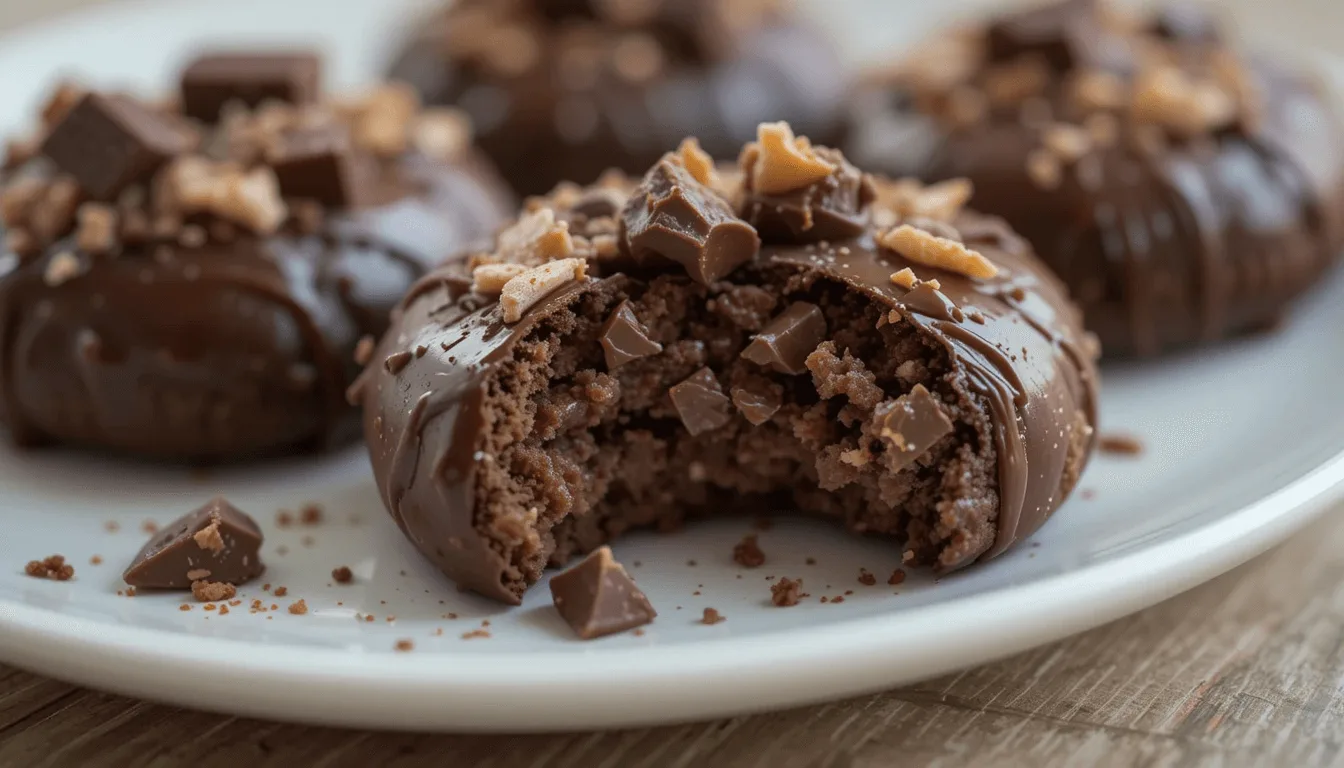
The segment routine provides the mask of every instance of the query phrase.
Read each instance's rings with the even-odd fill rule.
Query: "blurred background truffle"
[[[610,166],[639,174],[688,134],[696,136],[711,156],[731,157],[762,121],[786,120],[821,144],[838,139],[847,74],[827,37],[794,15],[784,0],[459,0],[426,21],[392,68],[391,76],[417,86],[427,103],[459,105],[471,115],[480,143],[519,194],[545,193],[561,180],[589,182]]]
[[[1172,1],[1140,16],[1098,0],[1065,0],[1013,12],[935,37],[859,89],[848,154],[867,168],[934,179],[967,177],[975,183],[977,208],[1005,217],[1068,284],[1109,356],[1147,356],[1267,327],[1334,264],[1343,239],[1341,196],[1344,180],[1344,137],[1334,101],[1314,79],[1279,61],[1240,54],[1206,6]]]

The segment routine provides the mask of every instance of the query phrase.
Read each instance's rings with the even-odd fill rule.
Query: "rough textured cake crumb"
[[[308,609],[305,600],[301,599],[296,602],[289,605],[287,609],[290,614],[297,615],[303,615],[308,613]]]
[[[25,567],[25,574],[32,577],[60,581],[67,581],[74,577],[75,571],[73,567],[66,562],[64,556],[58,554],[47,557],[42,560],[34,560],[27,563]]]
[[[350,568],[346,566],[340,566],[332,571],[332,578],[336,583],[347,584],[353,581],[353,574]]]
[[[771,600],[774,605],[780,607],[789,607],[797,605],[801,597],[802,579],[796,580],[784,577],[771,586]]]
[[[232,584],[217,582],[193,581],[191,586],[192,594],[198,602],[213,602],[231,599],[236,596],[236,589]]]
[[[866,569],[861,568],[858,578],[859,583],[866,586],[871,586],[876,584],[877,580],[875,575]]]
[[[213,519],[210,524],[193,535],[193,538],[199,548],[213,552],[218,553],[222,551],[225,545],[220,532],[220,524],[218,519]]]
[[[414,644],[412,640],[408,639],[401,639],[395,642],[394,649],[398,652],[409,652],[414,650]]]
[[[714,625],[726,621],[726,617],[722,616],[715,608],[705,608],[703,612],[702,618],[700,623],[707,625]]]
[[[906,572],[901,569],[895,569],[889,578],[887,583],[890,585],[898,585],[904,582],[906,578]]]
[[[736,563],[746,568],[755,568],[764,564],[766,559],[764,553],[758,545],[757,535],[746,535],[733,549],[733,558]]]

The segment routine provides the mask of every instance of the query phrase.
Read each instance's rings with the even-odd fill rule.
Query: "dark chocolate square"
[[[347,128],[336,123],[322,126],[297,129],[280,136],[268,154],[268,160],[279,181],[282,197],[312,199],[333,207],[353,207],[363,185],[362,158],[354,151]]]
[[[184,70],[181,82],[183,113],[193,118],[211,123],[217,121],[225,105],[232,101],[239,101],[252,108],[270,99],[297,105],[312,103],[319,98],[321,87],[321,64],[318,55],[309,52],[258,54],[210,54],[199,57]]]
[[[128,96],[89,93],[49,132],[41,151],[62,170],[74,177],[87,196],[101,200],[110,200],[127,187],[144,180],[171,158],[191,150],[200,139],[189,126]]]

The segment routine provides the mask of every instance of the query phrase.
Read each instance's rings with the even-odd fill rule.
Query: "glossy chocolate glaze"
[[[1062,278],[1083,310],[1087,327],[1099,335],[1107,356],[1150,355],[1268,327],[1335,262],[1344,242],[1344,129],[1331,96],[1316,81],[1278,62],[1253,58],[1244,67],[1261,99],[1258,126],[1238,125],[1187,141],[1170,141],[1162,151],[1147,151],[1123,135],[1134,126],[1122,123],[1122,139],[1109,148],[1097,148],[1064,170],[1060,186],[1046,189],[1032,180],[1025,158],[1041,145],[1039,129],[1013,115],[998,115],[969,127],[952,129],[918,113],[900,93],[863,95],[866,126],[846,147],[856,163],[871,169],[932,179],[967,177],[975,183],[977,209],[1005,217]],[[1071,119],[1066,107],[1055,101],[1052,105],[1056,119]]]
[[[984,399],[996,448],[1001,503],[995,543],[980,559],[992,558],[1035,531],[1060,505],[1070,489],[1065,467],[1072,431],[1096,425],[1095,350],[1058,281],[1048,274],[1023,243],[998,222],[965,212],[955,223],[970,244],[1001,268],[998,277],[983,281],[921,267],[875,245],[871,229],[850,240],[799,246],[766,245],[748,268],[838,283],[896,311],[949,353],[966,389]],[[502,580],[510,566],[475,529],[475,482],[492,416],[484,409],[490,377],[517,344],[549,317],[596,291],[614,308],[637,285],[636,278],[618,274],[571,283],[531,308],[518,324],[506,325],[497,304],[472,293],[454,266],[426,276],[407,297],[367,371],[351,393],[364,404],[366,437],[382,499],[398,524],[421,551],[455,582],[498,600],[516,604],[520,599]],[[892,283],[890,274],[906,267],[938,275],[942,295],[925,287],[908,291]],[[395,373],[380,362],[400,351],[426,349]]]
[[[577,81],[552,48],[542,42],[540,62],[521,75],[493,74],[481,66],[455,58],[448,50],[446,28],[452,24],[452,10],[426,23],[392,67],[388,76],[414,84],[427,103],[458,105],[471,115],[479,143],[519,194],[542,194],[564,180],[589,183],[608,167],[641,174],[685,136],[696,136],[709,155],[731,158],[762,121],[787,120],[819,143],[833,145],[840,133],[842,101],[848,78],[832,45],[820,31],[785,15],[770,13],[740,30],[695,28],[701,19],[717,18],[703,6],[720,0],[666,0],[646,31],[664,47],[666,66],[647,82],[631,82],[606,69]],[[536,23],[549,36],[563,24],[587,24],[593,15],[588,2],[558,3],[548,0],[525,0],[514,5],[537,5],[546,19]],[[614,40],[618,31],[602,28],[601,35]],[[483,5],[480,0],[459,6]]]
[[[351,356],[359,338],[384,332],[389,312],[417,277],[465,245],[488,234],[501,219],[506,202],[485,162],[468,155],[451,165],[409,156],[399,164],[400,193],[386,204],[329,215],[319,235],[242,236],[226,244],[211,242],[202,247],[155,246],[87,260],[87,272],[54,286],[43,279],[52,257],[73,248],[67,240],[26,263],[11,262],[0,280],[0,414],[16,444],[56,442],[158,458],[209,462],[325,448],[346,442],[358,434],[356,413],[344,403],[344,388],[359,371]]]

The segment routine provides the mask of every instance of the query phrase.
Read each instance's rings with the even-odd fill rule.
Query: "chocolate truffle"
[[[471,146],[468,120],[454,109],[422,110],[412,91],[389,85],[338,107],[314,95],[315,58],[302,56],[252,58],[234,54],[206,57],[187,69],[180,101],[190,112],[123,95],[63,87],[48,107],[38,140],[13,145],[0,196],[6,248],[0,264],[0,417],[16,444],[63,443],[161,459],[213,462],[319,449],[347,443],[358,435],[358,414],[344,402],[344,391],[360,368],[353,355],[360,338],[381,335],[397,299],[428,269],[502,223],[508,204],[504,185]],[[212,124],[193,117],[218,115]]]
[[[1035,531],[1067,499],[1092,451],[1096,413],[1095,339],[1081,331],[1080,314],[1028,246],[1001,222],[963,208],[954,188],[898,185],[921,217],[892,207],[894,183],[864,175],[835,150],[818,147],[775,123],[743,152],[740,183],[721,179],[690,142],[659,160],[639,183],[609,176],[597,189],[566,188],[532,202],[492,249],[449,264],[419,282],[399,308],[374,360],[402,359],[400,366],[371,365],[350,392],[364,406],[366,435],[381,496],[396,522],[426,557],[462,586],[515,604],[548,565],[557,566],[631,528],[675,526],[689,516],[796,509],[834,517],[851,530],[902,540],[912,561],[948,571],[997,556]],[[849,236],[818,241],[806,225],[754,227],[751,220],[778,223],[781,218],[822,226],[849,221]],[[590,207],[587,200],[625,195],[621,209]],[[732,228],[731,248],[715,246],[721,228]],[[521,296],[510,317],[499,298]],[[852,194],[831,194],[856,180]],[[638,352],[611,356],[612,347]]]
[[[1167,4],[1146,17],[1130,15],[1097,0],[1068,0],[1005,16],[934,39],[860,94],[849,154],[871,170],[936,179],[964,177],[975,183],[977,208],[1006,218],[1063,279],[1084,311],[1086,326],[1099,335],[1107,356],[1149,356],[1269,326],[1334,263],[1344,241],[1341,192],[1344,181],[1344,133],[1332,100],[1315,80],[1276,61],[1240,55],[1226,40],[1208,11],[1186,3]]]
[[[589,183],[610,166],[640,175],[685,135],[696,135],[711,154],[730,158],[762,120],[787,120],[823,144],[838,138],[847,75],[833,47],[820,31],[795,16],[781,0],[459,0],[427,20],[391,69],[391,76],[417,86],[428,103],[460,106],[474,119],[481,146],[520,194],[542,194],[563,180]]]

